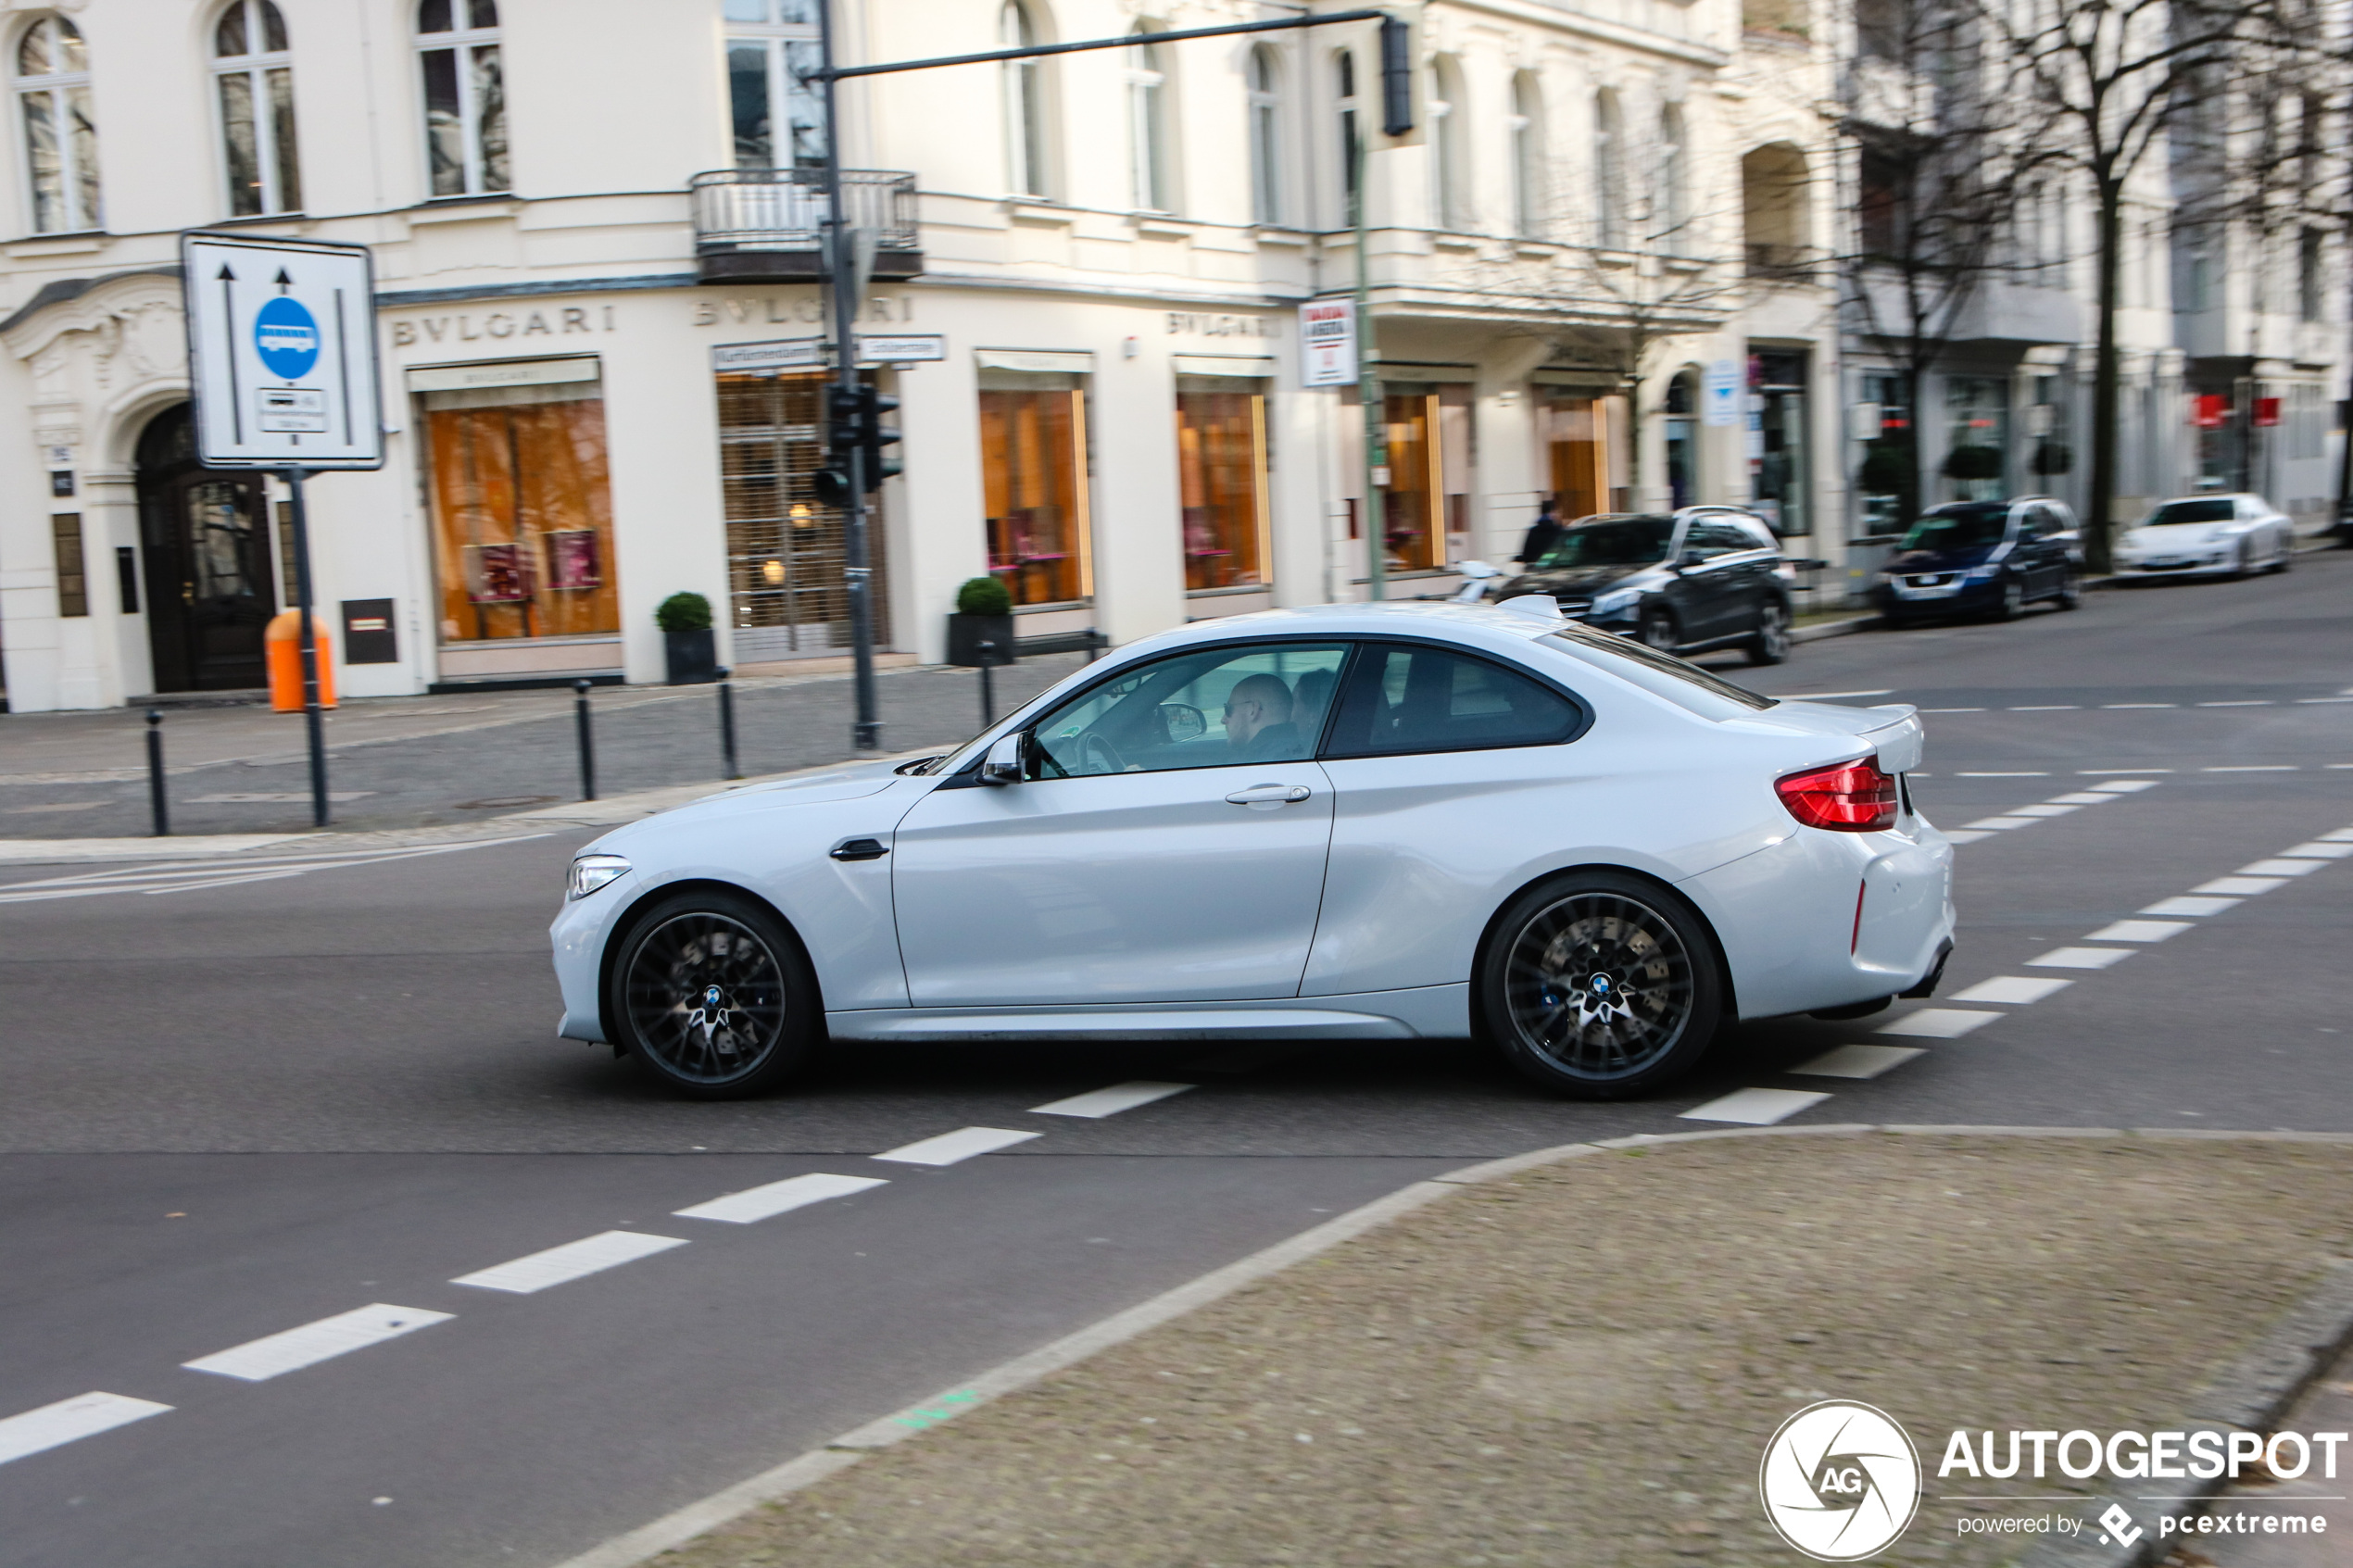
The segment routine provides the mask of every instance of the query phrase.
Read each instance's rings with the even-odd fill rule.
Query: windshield
[[[1705,718],[1724,720],[1771,708],[1776,700],[1743,689],[1701,668],[1638,643],[1576,622],[1537,639]]]
[[[2009,511],[2006,503],[1942,511],[1922,518],[1906,533],[1899,547],[1905,551],[1925,550],[1937,551],[1987,546],[2002,542]]]
[[[1608,519],[1572,525],[1533,566],[1538,571],[1658,563],[1665,560],[1675,525],[1671,518],[1644,516]]]
[[[2220,522],[2233,521],[2235,506],[2230,498],[2208,498],[2171,502],[2160,507],[2148,518],[2145,526]]]

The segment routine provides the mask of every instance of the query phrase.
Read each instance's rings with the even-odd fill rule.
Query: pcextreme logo
[[[1845,1562],[1869,1558],[1897,1539],[1912,1520],[1920,1496],[1921,1463],[1907,1433],[1887,1414],[1869,1405],[1831,1399],[1805,1408],[1785,1421],[1768,1444],[1759,1474],[1759,1492],[1768,1518],[1790,1547],[1820,1562]]]

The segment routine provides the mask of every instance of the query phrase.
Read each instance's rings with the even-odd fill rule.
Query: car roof
[[[1446,600],[1326,604],[1267,609],[1189,623],[1122,646],[1118,658],[1138,650],[1165,651],[1193,644],[1262,636],[1305,635],[1327,636],[1428,636],[1500,651],[1561,629],[1567,623],[1555,611],[1549,615],[1505,608],[1501,605],[1472,605]],[[1530,595],[1518,596],[1542,600],[1542,608],[1552,608],[1550,596]]]

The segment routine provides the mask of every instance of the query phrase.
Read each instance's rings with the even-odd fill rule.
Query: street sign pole
[[[295,568],[296,609],[300,617],[299,642],[314,827],[324,828],[330,824],[330,803],[319,671],[319,652],[315,633],[312,582],[303,469],[291,466],[283,471],[290,495],[289,508]]]
[[[845,395],[854,395],[860,386],[855,326],[860,288],[855,237],[844,207],[837,82],[834,77],[834,0],[818,0],[820,54],[826,134],[824,163],[828,232],[826,279],[832,314],[836,383]],[[846,585],[851,621],[855,709],[853,746],[858,750],[875,750],[881,742],[875,685],[871,581],[863,445],[853,443],[847,454],[848,495],[844,504]]]

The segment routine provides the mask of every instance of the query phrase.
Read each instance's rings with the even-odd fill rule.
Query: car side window
[[[1221,644],[1144,664],[1074,696],[1032,726],[1031,776],[1042,779],[1310,759],[1313,755],[1347,650],[1345,643]]]
[[[1728,522],[1701,521],[1693,524],[1689,544],[1705,558],[1713,558],[1726,554],[1755,549],[1760,546],[1737,526]]]
[[[2032,541],[2044,537],[2049,531],[2045,510],[2037,505],[2020,508],[2020,538],[2023,541]]]
[[[1493,748],[1560,743],[1574,737],[1585,716],[1575,701],[1529,677],[1476,656],[1424,646],[1367,644],[1353,671],[1325,754],[1335,758]]]

